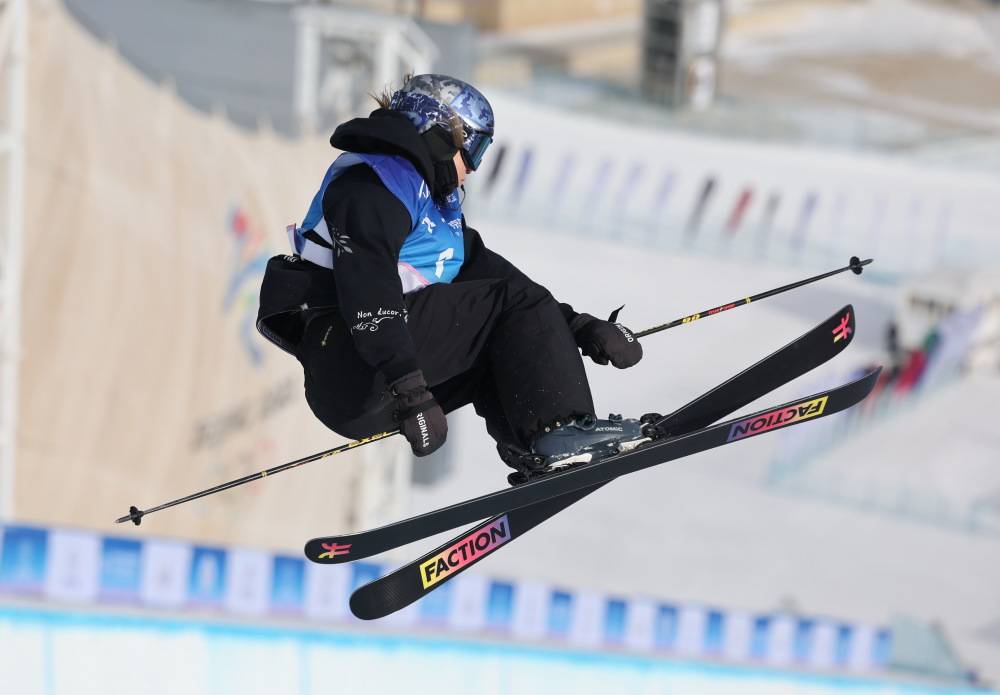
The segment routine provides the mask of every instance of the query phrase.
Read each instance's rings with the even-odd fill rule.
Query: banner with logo
[[[284,226],[302,216],[336,153],[324,139],[292,142],[265,130],[247,133],[224,119],[192,110],[166,85],[155,84],[69,19],[60,3],[31,3],[29,74],[21,363],[14,519],[100,528],[127,511],[129,505],[148,506],[332,447],[344,441],[318,422],[305,403],[299,362],[262,339],[254,328],[261,279],[268,257],[288,251]],[[359,452],[173,510],[160,528],[170,535],[292,550],[304,532],[343,528],[349,519],[372,526],[350,492],[369,452]],[[207,549],[193,551],[188,599],[204,606],[218,602],[229,570]],[[100,592],[126,600],[134,590],[127,545],[101,548],[121,561],[101,581]],[[380,443],[380,453],[389,461],[397,442]]]

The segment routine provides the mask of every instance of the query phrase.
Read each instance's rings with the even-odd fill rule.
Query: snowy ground
[[[898,614],[940,621],[964,658],[994,680],[1000,673],[1000,541],[774,491],[761,484],[779,435],[757,438],[614,482],[478,566],[493,575],[757,610],[787,608],[850,619],[883,622]],[[849,351],[814,375],[838,379],[847,369],[878,357],[885,324],[891,309],[891,292],[848,274],[717,318],[697,322],[645,339],[645,360],[626,372],[587,363],[598,410],[637,414],[671,410],[782,345],[850,301],[856,305],[859,335]],[[512,259],[564,301],[598,316],[624,303],[623,321],[637,330],[820,271],[675,256],[530,231],[477,220],[489,245]],[[423,511],[502,486],[506,472],[475,414],[469,408],[452,415],[449,448],[458,468],[443,484],[413,491],[411,512]],[[879,466],[881,460],[913,460],[945,477],[950,464],[939,446],[925,458],[928,432],[938,431],[934,405],[924,404],[905,424],[884,428],[884,437],[869,432],[864,449],[851,449],[855,465]],[[962,458],[979,457],[973,466],[996,483],[1000,473],[989,470],[1000,458],[1000,445],[960,447]],[[968,412],[987,412],[1000,395],[1000,379],[977,381],[971,394],[977,399]],[[745,409],[751,410],[806,394],[812,380],[808,377]],[[920,430],[924,437],[911,440],[907,432]],[[416,549],[407,549],[398,558],[410,557]]]
[[[922,148],[943,159],[950,143],[966,138],[984,143],[994,141],[1000,129],[1000,45],[996,40],[1000,29],[1000,11],[985,4],[963,0],[857,0],[849,3],[832,0],[781,0],[765,3],[735,3],[724,42],[724,92],[755,108],[767,103],[776,108],[813,104],[790,118],[821,139],[840,139],[920,153]],[[991,146],[967,151],[960,144],[951,154],[965,153],[969,161],[989,161]]]
[[[60,695],[101,695],[123,689],[148,695],[247,695],[359,693],[366,695],[436,692],[445,683],[464,695],[584,695],[676,693],[687,695],[889,695],[972,695],[973,689],[929,688],[864,679],[749,668],[736,668],[615,653],[578,652],[533,645],[529,647],[485,641],[452,640],[439,636],[416,639],[370,631],[322,631],[295,626],[219,623],[189,615],[184,618],[128,617],[72,611],[55,612],[0,606],[0,671],[4,676],[5,693]]]

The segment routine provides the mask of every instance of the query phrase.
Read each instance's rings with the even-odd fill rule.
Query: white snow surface
[[[780,16],[784,21],[773,21],[726,35],[724,51],[732,57],[765,62],[770,58],[788,54],[805,55],[848,55],[928,52],[954,58],[972,56],[980,58],[984,64],[1000,70],[1000,53],[987,24],[991,19],[985,8],[978,14],[970,13],[967,6],[949,6],[945,3],[925,0],[862,0],[850,3],[816,2],[785,3],[789,6]]]
[[[1000,541],[770,490],[760,483],[781,432],[710,451],[617,480],[477,565],[478,572],[631,596],[648,596],[754,610],[784,609],[880,624],[898,613],[940,623],[966,659],[988,676],[1000,679],[1000,645],[992,635],[1000,624]],[[742,410],[747,413],[809,393],[816,380],[838,381],[848,369],[877,359],[893,291],[847,273],[800,290],[644,338],[644,361],[626,372],[586,362],[598,413],[619,412],[631,416],[674,409],[798,336],[851,301],[857,309],[858,335],[849,350],[820,369]],[[515,227],[498,221],[476,220],[486,242],[579,311],[603,316],[624,302],[623,323],[637,330],[814,274],[828,268],[789,268],[662,253]],[[948,476],[947,437],[954,437],[960,456],[980,458],[964,467],[997,480],[1000,444],[961,447],[963,431],[940,431],[932,403],[906,416],[909,422],[866,434],[864,447],[852,447],[849,465],[876,468],[887,458],[894,463],[884,474],[907,472],[899,461],[918,460],[931,485]],[[481,422],[470,407],[451,414],[448,449],[456,465],[446,482],[413,490],[409,510],[415,514],[505,486],[506,472]],[[967,411],[970,417],[987,417],[1000,395],[1000,379],[975,381]],[[393,560],[408,559],[434,545],[431,541],[393,553]],[[963,402],[955,394],[968,386],[960,383],[949,388],[949,406]],[[928,432],[938,431],[937,446],[927,447]],[[846,259],[830,259],[830,268],[845,264]],[[925,434],[911,440],[907,430]],[[452,533],[433,539],[443,543]]]

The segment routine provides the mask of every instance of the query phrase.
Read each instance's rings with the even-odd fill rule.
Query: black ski
[[[843,411],[864,399],[873,388],[882,368],[876,368],[861,378],[831,389],[686,434],[654,441],[630,452],[556,472],[512,488],[507,488],[350,537],[336,540],[338,547],[360,545],[360,552],[367,556],[409,543],[460,525],[537,503],[603,483],[618,477],[758,435],[811,421]],[[508,539],[506,529],[498,525],[490,530],[483,546],[479,537],[472,539],[467,551],[488,549],[490,544],[500,545]],[[432,568],[425,581],[431,583],[434,579]]]
[[[350,605],[353,615],[362,619],[381,618],[409,605],[486,557],[499,547],[517,538],[606,484],[600,483],[535,504],[515,509],[477,525],[459,536],[392,572],[358,588],[351,596]],[[665,427],[669,435],[683,434],[708,425],[832,359],[852,342],[855,328],[853,308],[848,305],[818,326],[717,387],[681,407],[665,418]],[[426,582],[423,576],[424,567],[442,555],[450,555],[463,561],[450,564],[448,573],[436,573],[436,581]],[[481,552],[474,545],[475,538],[494,529],[502,529],[507,535],[501,544],[492,544]],[[835,331],[844,337],[832,340]],[[467,552],[470,538],[473,552]]]
[[[314,539],[306,544],[306,557],[317,562],[346,562],[370,556],[473,521],[551,499],[557,496],[600,484],[622,475],[777,428],[824,416],[848,407],[867,395],[869,376],[855,382],[816,396],[743,418],[676,437],[665,437],[625,454],[569,468],[515,487],[501,490],[434,511],[361,533]],[[823,327],[829,330],[824,339],[837,344],[853,332],[851,311],[838,317],[832,329],[828,321]],[[794,417],[784,411],[799,406],[809,411]],[[758,424],[757,419],[770,417],[773,422]],[[671,415],[656,424],[667,426]],[[775,364],[772,368],[780,373],[781,367]]]
[[[853,307],[848,305],[816,327],[714,389],[679,408],[667,417],[669,434],[682,434],[708,425],[832,359],[852,342],[855,328]],[[351,596],[351,610],[355,616],[367,620],[384,617],[416,601],[486,557],[501,545],[492,545],[484,552],[466,553],[463,562],[436,581],[427,585],[422,578],[422,568],[438,556],[456,551],[456,559],[462,554],[463,542],[503,525],[509,536],[503,544],[509,543],[606,484],[600,483],[537,504],[519,508],[481,523],[449,542],[390,573],[358,588]],[[830,340],[834,331],[844,337],[836,341]]]

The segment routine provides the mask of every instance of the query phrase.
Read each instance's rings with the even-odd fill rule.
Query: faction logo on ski
[[[849,311],[841,320],[839,324],[832,331],[834,338],[833,342],[835,343],[847,338],[853,330],[848,324],[849,323],[851,315]]]
[[[321,547],[328,552],[321,553],[318,557],[318,559],[331,559],[339,555],[346,555],[350,553],[351,544],[339,544],[334,542],[332,543],[322,543]]]
[[[420,564],[419,570],[424,590],[428,589],[437,583],[447,578],[454,572],[492,552],[512,538],[507,514],[474,530],[451,546]]]
[[[727,442],[749,437],[797,422],[822,415],[824,411],[828,400],[828,395],[817,398],[756,416],[733,424],[728,437]]]

